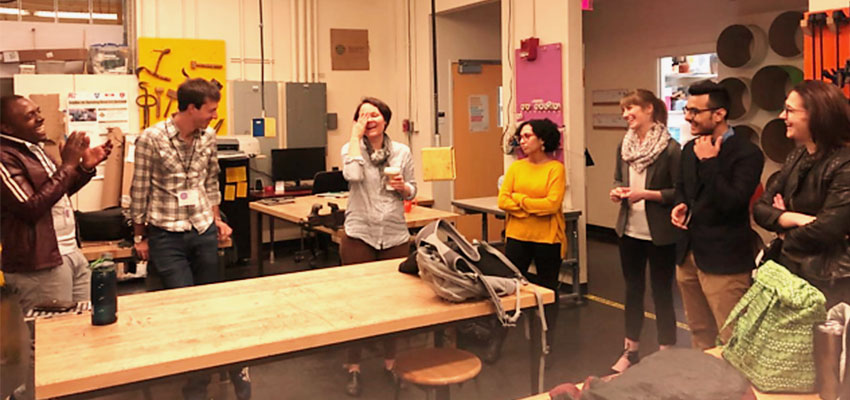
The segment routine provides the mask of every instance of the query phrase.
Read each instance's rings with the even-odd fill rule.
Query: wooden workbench
[[[35,387],[38,400],[95,391],[91,395],[107,394],[108,388],[226,365],[248,363],[282,355],[292,356],[307,350],[435,326],[491,314],[495,311],[488,301],[451,303],[440,300],[419,278],[396,272],[401,259],[369,263],[124,296],[118,297],[118,321],[108,326],[92,326],[89,313],[35,320]],[[534,307],[525,313],[535,316],[534,326],[539,325],[534,292],[541,293],[546,304],[554,301],[554,292],[529,284],[520,294],[522,308]],[[539,345],[531,344],[532,382],[536,388],[535,350]],[[506,310],[514,310],[515,296],[506,296],[501,301]]]
[[[338,198],[322,197],[315,195],[295,197],[292,203],[269,205],[259,201],[251,202],[249,206],[253,214],[252,221],[252,258],[258,267],[259,275],[263,275],[263,269],[264,257],[262,257],[262,220],[264,216],[268,217],[268,226],[271,243],[274,243],[274,219],[281,219],[287,222],[303,226],[306,222],[314,204],[323,204],[320,215],[330,214],[329,202],[337,204],[342,211],[347,207],[347,197]],[[435,220],[442,219],[455,222],[458,216],[456,213],[414,205],[409,213],[405,213],[405,218],[408,228],[417,228],[422,227]],[[325,227],[313,227],[312,229],[330,234],[336,240],[340,232],[337,232]],[[273,246],[271,246],[269,259],[274,262],[274,253]]]

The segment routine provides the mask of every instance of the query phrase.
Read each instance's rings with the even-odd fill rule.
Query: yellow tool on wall
[[[138,38],[138,62],[137,74],[140,82],[146,82],[147,91],[157,94],[153,98],[161,97],[161,93],[167,93],[168,100],[162,105],[163,98],[158,98],[159,108],[163,113],[159,116],[154,103],[154,110],[147,109],[149,124],[152,125],[169,117],[169,114],[177,111],[176,105],[170,106],[174,98],[170,94],[175,93],[180,84],[185,81],[186,77],[183,71],[191,71],[191,78],[202,78],[222,83],[227,82],[226,63],[226,46],[224,40],[177,39],[163,38]],[[223,123],[227,117],[227,87],[222,87],[218,111],[218,119],[211,122],[211,127],[217,127],[217,135],[227,135],[227,124]],[[145,124],[145,110],[139,107],[141,125]],[[140,90],[140,95],[147,94]],[[140,130],[145,128],[140,125]]]

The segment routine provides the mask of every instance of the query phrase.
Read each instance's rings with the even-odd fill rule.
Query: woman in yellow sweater
[[[526,158],[514,162],[509,167],[499,192],[498,207],[506,211],[506,238],[505,255],[527,276],[530,263],[535,262],[537,275],[533,282],[557,291],[561,261],[566,249],[565,223],[562,206],[566,185],[564,164],[552,157],[560,144],[561,133],[556,125],[548,119],[524,121],[518,128],[515,135]],[[558,296],[555,296],[556,302],[545,309],[548,328],[548,342],[551,347],[558,307]],[[485,360],[496,361],[504,334],[501,330],[501,337],[496,338],[488,349]]]

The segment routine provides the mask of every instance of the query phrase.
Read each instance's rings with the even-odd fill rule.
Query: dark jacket
[[[688,251],[692,251],[698,268],[705,272],[715,274],[734,274],[748,272],[754,268],[753,236],[749,216],[749,202],[759,183],[764,164],[764,157],[760,149],[744,135],[734,134],[723,143],[719,155],[700,162],[694,152],[694,139],[684,146],[681,157],[681,172],[676,187],[676,204],[684,203],[688,205],[689,223],[677,246],[677,263],[682,264]]]
[[[785,233],[782,249],[782,261],[788,268],[809,280],[824,280],[850,277],[850,248],[847,243],[850,232],[850,148],[845,148],[834,152],[817,161],[808,156],[805,147],[799,147],[788,156],[781,170],[769,180],[764,193],[754,206],[754,218],[757,223],[768,230]],[[787,210],[815,216],[816,221],[801,227],[787,229],[780,227],[778,220],[783,211],[773,207],[773,198],[778,193],[782,195]],[[813,256],[828,256],[813,263],[819,270],[815,271],[799,270],[799,260]]]
[[[94,172],[85,174],[80,167],[73,167],[66,164],[59,166],[51,177],[34,154],[22,144],[4,138],[0,138],[0,209],[0,238],[2,242],[2,271],[11,273],[28,272],[60,266],[62,261],[58,248],[51,210],[54,204],[66,194],[73,194],[81,188],[94,176]]]
[[[646,190],[660,190],[662,197],[662,202],[646,201],[646,216],[653,244],[660,246],[674,244],[678,239],[680,231],[671,224],[671,212],[675,197],[675,185],[680,169],[679,165],[681,152],[679,143],[671,138],[665,150],[646,170]],[[621,153],[622,140],[616,151],[616,166],[614,176],[614,187],[629,187],[629,164],[623,161]],[[620,209],[615,229],[618,236],[623,236],[629,215],[629,205],[628,200],[622,200]]]

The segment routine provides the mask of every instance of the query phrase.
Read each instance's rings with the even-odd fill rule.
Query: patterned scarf
[[[636,132],[631,129],[628,130],[622,142],[621,153],[622,159],[626,162],[638,172],[642,172],[657,159],[666,148],[668,144],[670,137],[665,125],[660,123],[654,123],[647,132],[643,141],[641,142]]]
[[[382,148],[375,150],[366,136],[362,139],[365,144],[367,153],[372,164],[378,167],[383,173],[383,167],[385,167],[389,158],[391,155],[391,138],[384,132]]]

